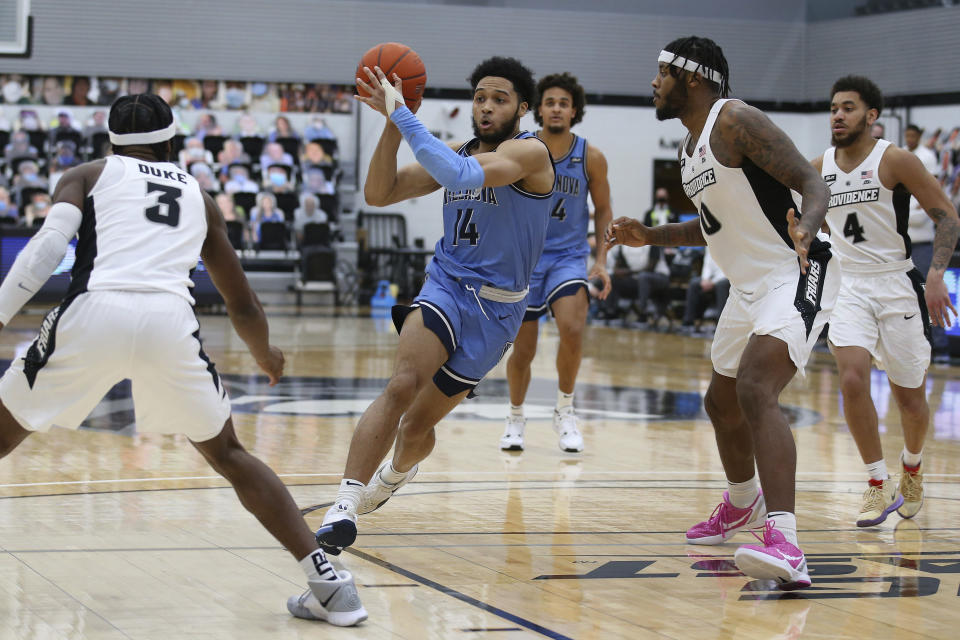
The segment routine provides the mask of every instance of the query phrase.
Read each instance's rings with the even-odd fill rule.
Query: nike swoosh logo
[[[363,484],[355,481],[347,480],[346,483],[349,486],[363,486]]]
[[[22,283],[23,282],[18,282],[18,287],[31,293],[33,293],[33,290],[23,286]]]
[[[798,561],[802,559],[804,555],[797,556],[793,556],[786,554],[779,550],[775,550],[778,555],[785,559],[789,561]]]
[[[340,589],[340,587],[338,587],[330,596],[327,600],[323,601],[321,601],[321,605],[326,609],[327,606]]]
[[[724,534],[725,534],[731,530],[740,527],[744,526],[747,522],[752,514],[752,512],[748,513],[739,520],[729,525],[723,522]]]
[[[510,317],[510,314],[506,314],[508,315],[499,316],[497,317],[501,320],[502,320],[506,319]]]
[[[909,316],[905,314],[904,316],[904,320],[909,320],[916,316],[916,314],[909,315]]]

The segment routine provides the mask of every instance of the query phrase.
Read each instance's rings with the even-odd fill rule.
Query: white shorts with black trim
[[[885,369],[891,382],[904,388],[917,388],[922,385],[930,362],[931,354],[929,317],[923,292],[923,275],[916,269],[909,271],[872,275],[844,273],[837,304],[830,323],[829,338],[832,347],[856,346],[864,348],[870,353],[879,369]]]
[[[711,350],[711,355],[714,371],[727,377],[736,378],[742,354],[752,335],[769,335],[786,343],[789,355],[801,376],[805,375],[805,367],[813,348],[835,305],[841,278],[838,262],[828,251],[818,256],[809,256],[810,265],[806,274],[801,274],[798,261],[792,260],[771,271],[760,290],[748,293],[732,286],[729,297],[718,322]]]
[[[114,291],[86,292],[52,310],[44,320],[38,338],[15,359],[0,381],[0,399],[18,422],[30,431],[47,431],[52,426],[77,429],[112,386],[124,379],[131,379],[137,432],[181,433],[197,443],[218,436],[230,414],[230,401],[212,362],[206,357],[199,341],[199,324],[188,301],[176,294]]]

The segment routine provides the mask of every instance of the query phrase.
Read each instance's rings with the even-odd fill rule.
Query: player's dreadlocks
[[[719,83],[705,78],[711,84],[720,98],[727,98],[730,92],[728,63],[720,47],[712,39],[693,36],[676,39],[667,45],[664,50],[675,55],[692,61],[705,68],[714,70],[721,75]],[[669,72],[676,78],[684,70],[672,65]]]
[[[160,96],[153,94],[132,94],[117,98],[111,106],[108,121],[109,130],[118,134],[142,133],[154,131],[168,127],[173,121],[173,116],[171,108]],[[169,161],[169,140],[155,144],[149,145],[159,161]],[[114,145],[114,152],[123,156],[125,147]]]

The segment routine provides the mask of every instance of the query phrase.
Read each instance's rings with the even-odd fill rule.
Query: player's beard
[[[843,138],[839,139],[831,132],[831,144],[836,147],[846,147],[851,145],[859,139],[867,130],[868,127],[865,115],[856,126],[847,125],[847,129]]]
[[[567,132],[570,128],[565,125],[546,125],[546,130],[550,133],[554,135],[559,135]]]
[[[473,132],[475,137],[485,144],[495,145],[500,143],[511,137],[516,129],[521,116],[519,114],[519,105],[512,119],[506,122],[499,128],[483,133],[479,129],[475,118],[472,119]]]
[[[662,121],[679,117],[687,103],[688,95],[686,84],[682,82],[682,78],[677,78],[677,81],[669,94],[662,96],[663,102],[660,107],[656,108],[656,116],[657,120]]]

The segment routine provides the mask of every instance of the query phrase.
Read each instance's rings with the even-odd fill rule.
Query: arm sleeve
[[[398,128],[412,150],[417,160],[441,186],[454,191],[472,189],[477,189],[483,186],[485,176],[482,168],[476,158],[461,156],[433,135],[427,129],[406,106],[395,108],[390,118]]]
[[[7,276],[0,285],[0,323],[6,324],[35,293],[39,290],[62,260],[70,241],[76,234],[79,228],[82,214],[76,206],[66,203],[56,203],[51,209],[41,229],[36,233],[17,257]]]

